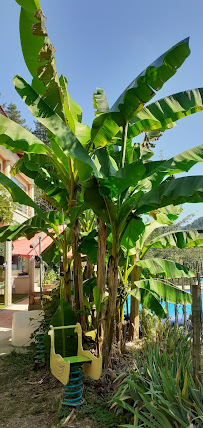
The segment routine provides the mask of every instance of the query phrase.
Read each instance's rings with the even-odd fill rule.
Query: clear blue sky
[[[58,73],[62,73],[68,78],[70,95],[83,107],[83,122],[90,125],[94,116],[92,101],[92,94],[97,87],[104,88],[111,106],[127,85],[148,65],[173,45],[186,37],[190,35],[190,42],[191,54],[175,76],[168,81],[157,95],[156,99],[184,90],[203,86],[203,4],[202,0],[171,0],[167,2],[162,0],[145,0],[141,1],[131,0],[41,0],[41,6],[48,19],[47,26],[50,39],[56,50],[56,62]],[[0,90],[1,94],[0,103],[8,102],[15,102],[27,122],[28,126],[33,127],[32,117],[27,108],[14,89],[12,79],[18,73],[31,83],[31,77],[26,68],[21,51],[18,26],[20,7],[14,0],[7,0],[1,4],[1,24],[0,28],[1,48]],[[165,133],[158,143],[155,152],[158,159],[161,150],[164,157],[169,157],[195,146],[203,143],[202,123],[203,119],[203,111],[190,117],[180,120],[177,127]],[[203,216],[203,204],[185,204],[184,209],[184,215],[194,212],[196,217]],[[199,164],[190,170],[190,175],[198,175],[203,173],[203,165]]]

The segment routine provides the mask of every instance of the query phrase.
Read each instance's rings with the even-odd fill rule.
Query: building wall
[[[5,260],[6,266],[4,270],[5,286],[5,304],[9,306],[12,302],[12,285],[13,281],[12,276],[13,275],[12,268],[12,242],[5,242]],[[15,163],[19,160],[19,155],[15,154],[1,146],[0,147],[0,171],[10,178],[12,179],[10,173],[11,169]],[[14,177],[13,181],[21,187],[34,200],[34,185],[33,180],[27,177],[23,174],[19,174]],[[20,205],[22,206],[18,206],[14,213],[13,223],[22,223],[34,215],[34,209],[26,206]],[[20,276],[17,280],[17,288],[20,290],[29,289],[28,285],[30,284],[30,276],[21,281]],[[23,287],[19,286],[21,282],[22,282]]]

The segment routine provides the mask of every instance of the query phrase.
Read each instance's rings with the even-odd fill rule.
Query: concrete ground
[[[17,311],[27,311],[28,309],[28,298],[26,298],[14,304],[8,306],[0,311],[0,356],[7,354],[13,351],[14,350],[17,352],[26,352],[26,349],[21,347],[13,347],[11,344],[12,326],[12,322],[13,314]]]

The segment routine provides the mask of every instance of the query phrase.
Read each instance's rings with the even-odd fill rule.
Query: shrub
[[[129,413],[129,421],[132,425],[120,425],[124,427],[148,427],[153,428],[202,427],[203,419],[203,405],[202,401],[203,391],[203,385],[201,381],[199,385],[199,391],[196,387],[190,371],[191,367],[191,343],[189,334],[169,328],[163,343],[154,343],[146,341],[144,348],[140,352],[140,354],[136,353],[136,369],[123,379],[117,391],[112,400],[112,407],[117,406],[117,412],[122,408]]]

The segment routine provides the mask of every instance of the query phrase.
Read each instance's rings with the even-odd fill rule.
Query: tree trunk
[[[68,270],[65,270],[64,268],[64,297],[70,305],[72,305],[71,296],[71,272],[70,265],[68,265]]]
[[[135,297],[131,296],[131,301],[130,318],[129,339],[129,340],[134,341],[138,339],[139,339],[139,301]],[[135,281],[139,280],[140,276],[140,267],[136,266],[135,266],[132,272],[131,276],[131,280],[132,284]],[[135,255],[131,256],[131,260],[132,266],[135,262],[135,261],[139,260],[139,253],[137,248],[137,253],[135,257]],[[136,286],[132,285],[132,289],[136,288],[134,287]]]
[[[81,256],[79,253],[75,253],[75,255],[73,265],[74,290],[75,296],[75,310],[85,311],[84,310],[83,287],[82,269],[81,262]],[[71,242],[72,246],[72,250],[73,254],[77,249],[79,244],[79,224],[78,219],[77,219],[74,224],[72,231]],[[79,313],[78,318],[79,319],[81,324],[82,330],[86,330],[86,323],[85,316],[84,314],[80,314]]]
[[[106,273],[106,256],[107,234],[107,229],[106,225],[102,220],[98,218],[97,220],[98,226],[98,240],[97,261],[97,286],[99,287],[101,295],[101,300],[103,300],[105,296]],[[103,340],[104,336],[105,322],[105,316],[106,308],[102,308],[100,315],[100,320],[101,320],[100,324],[101,326],[100,337],[100,346],[102,347]]]
[[[94,277],[95,277],[94,268],[94,266],[88,257],[86,257],[87,268],[86,269],[86,278],[84,279],[90,279]],[[97,325],[96,320],[96,310],[92,308],[91,321],[92,319],[92,328],[93,326],[96,330]],[[94,301],[94,296],[92,291],[89,297],[89,301],[90,303]]]
[[[197,277],[197,284],[193,282],[192,287],[192,313],[193,335],[193,366],[194,380],[197,387],[199,388],[198,378],[200,381],[200,375],[201,353],[201,338],[200,340],[201,332],[201,288],[200,275],[198,272]]]
[[[115,330],[116,303],[118,284],[118,266],[119,256],[117,255],[116,257],[110,256],[109,261],[107,280],[109,296],[107,306],[106,313],[106,317],[104,336],[102,352],[103,358],[103,367],[106,368],[109,366],[111,355],[112,346],[114,338]]]
[[[183,307],[183,311],[184,325],[185,330],[187,330],[187,321],[186,310],[186,306],[184,303]],[[185,291],[185,278],[182,278],[182,290]]]

